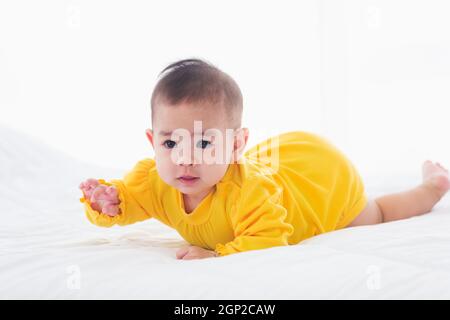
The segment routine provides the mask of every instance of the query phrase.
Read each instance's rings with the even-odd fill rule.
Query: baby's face
[[[147,130],[147,135],[154,149],[156,165],[159,176],[168,184],[176,188],[185,194],[194,196],[208,193],[214,185],[218,183],[225,174],[229,164],[238,160],[246,145],[248,137],[248,128],[242,128],[235,130],[227,127],[225,112],[222,108],[186,105],[181,104],[177,106],[170,106],[158,105],[156,109],[153,130]],[[185,176],[196,177],[190,180],[181,178]]]

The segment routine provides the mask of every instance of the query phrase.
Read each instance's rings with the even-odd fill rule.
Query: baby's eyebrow
[[[170,131],[159,131],[159,135],[164,136],[169,136],[173,133]]]
[[[161,130],[160,132],[159,130],[159,135],[164,136],[170,136],[172,135],[172,131],[167,131]],[[201,134],[204,135],[206,131],[202,131]],[[193,135],[193,133],[190,134]]]

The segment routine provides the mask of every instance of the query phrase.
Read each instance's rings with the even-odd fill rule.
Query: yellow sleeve
[[[235,253],[272,247],[288,245],[288,237],[293,233],[294,229],[292,225],[284,221],[287,215],[287,209],[281,204],[282,188],[278,187],[269,177],[259,177],[245,182],[241,190],[242,194],[236,212],[231,216],[231,220],[234,230],[235,239],[225,244],[220,243],[216,245],[215,250],[219,256],[223,256]]]
[[[151,187],[148,180],[148,171],[154,163],[152,159],[145,159],[138,162],[132,170],[126,174],[123,180],[115,179],[111,179],[109,183],[103,179],[98,179],[100,183],[110,186],[113,185],[117,188],[120,202],[119,206],[120,210],[119,214],[113,217],[107,215],[94,210],[91,206],[90,201],[83,196],[83,197],[79,199],[84,205],[85,214],[90,222],[98,226],[105,227],[110,227],[117,224],[122,226],[131,224],[151,218],[151,214],[145,210],[142,206],[136,199],[137,194],[135,194],[136,190],[140,190]]]

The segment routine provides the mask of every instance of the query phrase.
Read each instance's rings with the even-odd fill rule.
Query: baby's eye
[[[167,141],[164,141],[163,145],[169,148],[170,149],[174,147],[176,143],[174,141],[170,140],[165,140]],[[169,143],[169,147],[168,145]]]
[[[200,140],[198,144],[197,142],[197,146],[201,145],[200,146],[203,150],[204,149],[208,146],[211,145],[211,142],[206,140]],[[201,141],[201,144],[200,143]]]

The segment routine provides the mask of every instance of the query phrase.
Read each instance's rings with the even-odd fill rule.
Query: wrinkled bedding
[[[430,213],[419,217],[378,225],[349,228],[310,238],[297,245],[249,252],[211,259],[184,261],[175,259],[176,250],[187,243],[174,231],[156,220],[150,220],[124,227],[101,228],[90,224],[84,216],[78,184],[87,177],[121,178],[125,171],[94,166],[70,157],[26,135],[0,126],[0,199],[2,206],[0,230],[0,298],[5,299],[281,299],[411,299],[450,299],[450,199],[447,194]],[[396,180],[388,177],[366,187],[369,197],[395,190],[398,186],[415,185],[418,177],[400,177]]]

